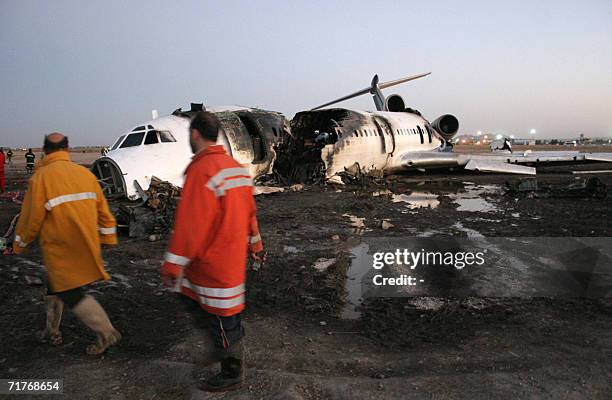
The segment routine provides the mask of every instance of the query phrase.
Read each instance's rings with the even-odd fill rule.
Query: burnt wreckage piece
[[[313,111],[298,112],[291,122],[291,138],[277,147],[277,160],[274,167],[275,174],[281,183],[285,184],[296,183],[320,183],[326,179],[326,164],[323,158],[322,149],[327,145],[335,145],[341,138],[338,129],[344,127],[348,131],[361,128],[366,122],[362,116],[349,110],[336,108]],[[330,153],[327,160],[327,166],[334,162]]]
[[[166,234],[170,232],[173,226],[174,216],[180,197],[181,189],[168,182],[162,181],[156,177],[152,177],[149,189],[144,192],[143,202],[137,205],[124,204],[120,204],[112,208],[120,228],[127,228],[127,232],[129,237],[143,238],[152,235]]]
[[[179,108],[170,115],[159,117],[154,113],[152,120],[144,122],[119,137],[106,155],[97,159],[92,166],[92,172],[97,176],[106,196],[110,198],[119,198],[126,197],[132,201],[141,197],[141,188],[148,189],[150,177],[154,175],[175,185],[182,185],[182,176],[193,155],[189,145],[189,123],[198,112],[206,109],[202,104],[193,103],[190,110],[184,111]],[[212,108],[207,110],[214,113],[220,120],[220,132],[218,142],[226,148],[229,154],[245,167],[253,178],[271,173],[276,157],[275,147],[287,140],[290,135],[288,121],[283,115],[277,112],[238,106]]]
[[[597,198],[601,199],[607,197],[607,186],[596,177],[592,177],[587,179],[574,180],[564,183],[551,184],[539,182],[537,179],[526,179],[515,182],[506,182],[506,186],[507,194],[517,197],[528,198]]]

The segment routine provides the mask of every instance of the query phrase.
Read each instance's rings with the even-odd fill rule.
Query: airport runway
[[[270,259],[259,271],[250,271],[247,284],[248,308],[246,315],[248,384],[245,390],[224,398],[347,399],[421,398],[429,396],[481,399],[537,396],[563,399],[569,391],[584,398],[604,398],[610,392],[612,345],[612,303],[598,295],[590,299],[576,298],[571,290],[552,297],[546,289],[583,289],[580,272],[572,282],[565,273],[558,284],[540,273],[556,252],[543,252],[542,243],[517,248],[503,243],[506,238],[552,238],[577,237],[588,248],[588,237],[610,238],[612,174],[597,174],[608,187],[608,198],[515,198],[504,193],[505,181],[521,178],[498,175],[439,173],[434,175],[414,174],[391,178],[385,186],[320,186],[256,197],[263,239]],[[65,376],[66,394],[95,399],[105,392],[108,398],[185,398],[194,368],[191,343],[207,349],[202,333],[191,328],[189,316],[182,314],[178,303],[159,283],[158,269],[168,238],[153,242],[122,237],[118,246],[103,253],[113,280],[91,286],[124,335],[124,342],[101,360],[88,358],[82,351],[89,338],[86,330],[68,313],[63,320],[65,344],[57,349],[37,344],[32,336],[43,324],[44,275],[37,246],[26,256],[0,256],[0,332],[4,350],[0,356],[2,376],[28,377]],[[355,279],[350,268],[358,247],[387,238],[386,246],[395,248],[403,244],[444,243],[449,237],[456,241],[485,241],[488,246],[502,246],[497,253],[522,262],[495,279],[507,286],[496,286],[487,275],[473,276],[472,286],[461,285],[447,277],[436,283],[437,275],[430,282],[439,292],[421,292],[418,297],[371,297],[357,313],[347,313],[347,300],[361,301],[351,297]],[[28,180],[19,161],[8,169],[9,192],[22,193]],[[0,199],[0,227],[4,231],[20,206],[6,195]],[[558,184],[575,180],[567,166],[538,176],[541,181]],[[542,289],[532,296],[512,285],[531,273],[530,287]],[[80,162],[87,163],[98,154],[79,154]],[[504,245],[525,253],[511,255]],[[471,289],[459,294],[456,288]]]

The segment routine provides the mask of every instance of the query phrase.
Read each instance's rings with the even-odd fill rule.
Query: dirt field
[[[248,271],[246,315],[247,383],[239,392],[217,395],[195,391],[193,374],[213,374],[213,369],[198,369],[193,362],[208,349],[204,333],[194,329],[178,303],[160,284],[158,270],[167,242],[120,238],[120,246],[103,250],[112,281],[93,285],[90,289],[103,304],[125,339],[102,358],[87,357],[83,349],[93,336],[67,312],[63,322],[64,345],[56,347],[35,343],[34,333],[44,325],[44,286],[28,283],[25,276],[44,278],[39,249],[35,245],[27,256],[0,256],[0,344],[0,378],[62,378],[69,398],[100,399],[424,399],[558,398],[577,399],[609,399],[612,389],[612,302],[604,300],[532,298],[440,299],[442,307],[414,307],[408,298],[378,298],[366,304],[359,319],[344,319],[347,278],[352,249],[368,237],[413,237],[418,235],[466,237],[475,232],[486,237],[611,236],[612,174],[597,174],[608,187],[608,198],[516,199],[500,190],[504,183],[517,177],[456,173],[418,174],[389,177],[385,187],[321,186],[257,197],[260,225],[269,260],[259,271]],[[21,155],[16,154],[16,163],[7,168],[8,192],[24,192],[27,180]],[[541,182],[561,182],[575,179],[568,167],[546,168],[538,178]],[[20,207],[7,196],[0,198],[0,229],[4,231]],[[394,202],[391,195],[373,195],[384,189],[409,196],[409,200]],[[311,266],[322,257],[336,262],[321,272]],[[570,169],[610,169],[609,165],[590,165]],[[95,153],[78,157],[77,161],[88,165]],[[394,226],[383,231],[383,219]]]

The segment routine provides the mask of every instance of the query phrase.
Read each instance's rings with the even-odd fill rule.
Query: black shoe
[[[239,358],[230,357],[221,361],[221,372],[215,375],[204,382],[202,389],[211,392],[218,392],[235,390],[241,387],[243,382],[243,375],[242,360]]]

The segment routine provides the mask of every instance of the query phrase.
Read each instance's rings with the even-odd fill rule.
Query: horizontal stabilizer
[[[424,77],[431,74],[431,72],[415,75],[406,77],[391,81],[379,83],[377,74],[373,78],[371,86],[350,94],[313,108],[312,110],[316,110],[333,104],[360,96],[368,93],[375,94],[377,90],[388,88],[397,85],[417,79]]]
[[[470,170],[485,172],[493,172],[506,173],[519,174],[536,175],[536,168],[502,162],[498,162],[485,160],[476,160],[472,159],[465,165],[465,169]]]
[[[585,154],[585,159],[595,161],[608,162],[612,162],[612,153],[587,153],[589,154]]]

